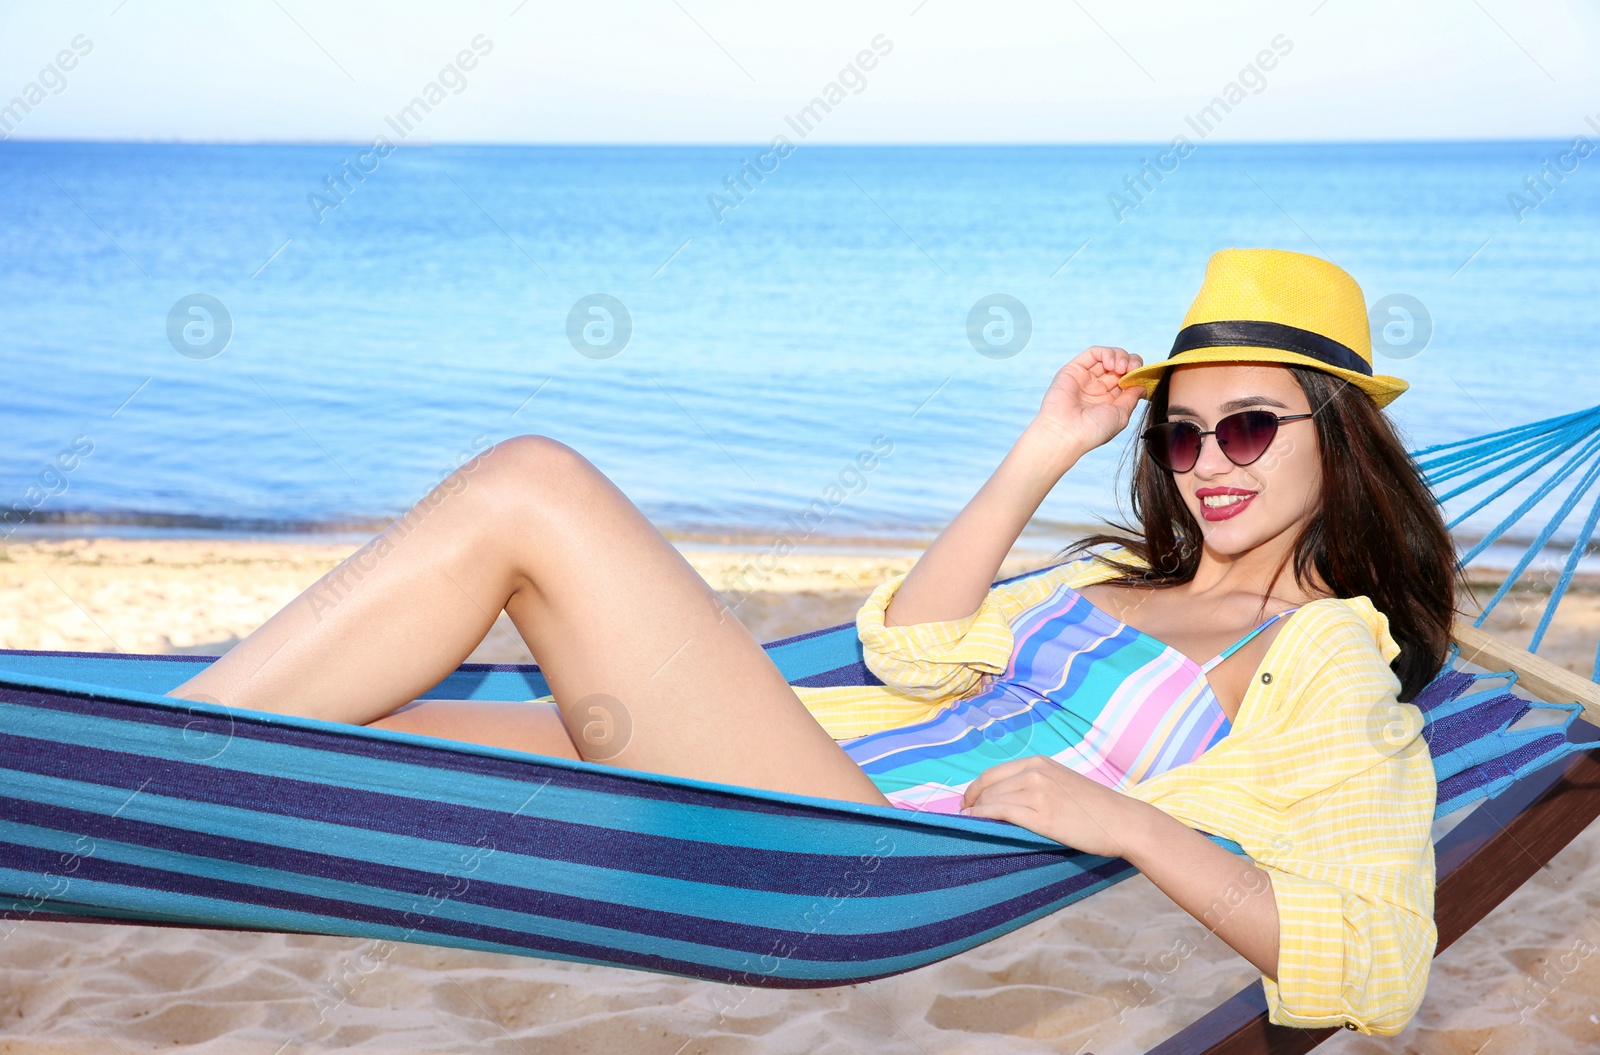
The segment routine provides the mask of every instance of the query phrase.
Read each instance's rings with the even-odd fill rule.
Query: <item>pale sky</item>
[[[817,0],[787,4],[707,0],[534,0],[337,5],[306,0],[240,0],[230,3],[101,0],[0,5],[0,108],[21,97],[29,106],[0,111],[0,130],[13,139],[85,139],[368,142],[432,82],[434,103],[409,142],[762,143],[792,131],[785,121],[836,82],[833,107],[809,132],[811,143],[1162,142],[1191,131],[1184,121],[1235,81],[1247,89],[1207,137],[1216,141],[1600,137],[1600,77],[1600,0],[1294,0],[1290,3],[1030,0]],[[873,69],[840,74],[878,40]],[[474,69],[450,68],[478,40]],[[1277,42],[1271,70],[1249,67]]]

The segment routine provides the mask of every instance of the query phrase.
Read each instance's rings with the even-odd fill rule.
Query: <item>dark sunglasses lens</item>
[[[1216,430],[1216,438],[1226,456],[1238,466],[1248,465],[1260,458],[1271,444],[1279,427],[1275,414],[1263,411],[1244,411],[1226,417],[1219,421]]]
[[[1170,471],[1186,472],[1192,469],[1197,461],[1201,443],[1201,430],[1194,424],[1187,422],[1169,423],[1154,426],[1146,432],[1147,449],[1158,464]]]

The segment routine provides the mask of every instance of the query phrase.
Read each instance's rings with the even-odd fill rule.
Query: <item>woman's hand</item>
[[[1239,857],[1156,806],[1100,784],[1043,755],[1011,760],[986,770],[966,788],[962,814],[1008,821],[1086,853],[1125,859],[1181,907],[1269,977],[1278,980],[1280,927],[1275,891],[1270,874],[1249,859]]]
[[[977,611],[995,579],[997,570],[1042,501],[1080,456],[1123,429],[1143,389],[1123,391],[1116,381],[1142,361],[1120,349],[1091,348],[1058,372],[1045,398],[1043,409],[1024,430],[992,476],[915,563],[884,614],[885,627],[959,618]]]
[[[1081,851],[1109,857],[1126,857],[1139,839],[1155,807],[1096,782],[1044,755],[1012,760],[987,769],[968,786],[963,797],[963,815],[1006,820]]]
[[[1122,389],[1119,383],[1124,374],[1144,364],[1140,357],[1117,347],[1093,346],[1060,368],[1054,377],[1043,399],[1036,423],[1062,432],[1070,443],[1076,443],[1085,450],[1105,444],[1125,428],[1137,403],[1144,395],[1143,386]]]

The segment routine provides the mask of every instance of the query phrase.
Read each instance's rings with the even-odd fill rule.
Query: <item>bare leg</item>
[[[885,805],[886,799],[808,712],[751,633],[728,613],[720,598],[614,484],[574,449],[544,436],[521,436],[502,442],[458,470],[403,518],[286,606],[229,652],[168,695],[218,700],[225,705],[362,724],[384,717],[443,680],[481,641],[502,607],[509,614],[543,671],[569,731],[590,728],[602,711],[618,734],[597,747],[578,735],[570,738],[584,758],[632,768],[732,784]]]
[[[370,726],[572,759],[582,758],[557,707],[548,703],[429,699],[420,700],[365,724]]]

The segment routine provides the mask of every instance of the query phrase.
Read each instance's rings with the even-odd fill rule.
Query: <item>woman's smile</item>
[[[1195,496],[1200,500],[1202,516],[1208,521],[1219,521],[1229,519],[1242,513],[1259,492],[1235,487],[1205,487],[1195,490]]]

